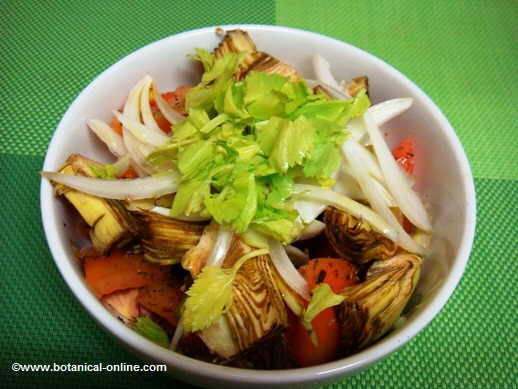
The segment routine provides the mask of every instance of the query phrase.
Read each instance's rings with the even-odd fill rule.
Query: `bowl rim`
[[[439,126],[455,151],[455,157],[462,173],[466,205],[464,219],[465,227],[460,244],[457,258],[441,287],[437,291],[433,300],[396,334],[390,334],[370,347],[351,356],[315,366],[294,369],[274,370],[260,370],[237,368],[217,365],[188,357],[163,348],[147,340],[125,326],[108,312],[73,269],[63,245],[57,244],[59,238],[54,219],[52,204],[54,200],[51,184],[41,178],[40,203],[43,226],[48,245],[59,272],[78,301],[103,329],[115,337],[125,345],[147,359],[163,363],[182,373],[229,382],[252,382],[258,384],[279,384],[319,380],[354,373],[389,355],[405,344],[427,326],[440,311],[454,291],[462,276],[469,258],[474,237],[476,217],[476,202],[473,178],[469,163],[459,139],[445,116],[427,94],[406,76],[391,65],[370,53],[343,41],[318,33],[296,28],[274,25],[252,24],[231,24],[192,29],[157,40],[146,45],[123,57],[103,71],[96,77],[78,94],[61,119],[49,144],[42,170],[49,169],[55,158],[57,141],[71,113],[82,97],[95,87],[99,80],[114,72],[126,62],[137,56],[149,46],[168,40],[172,40],[189,35],[202,34],[213,31],[218,27],[225,29],[241,28],[247,30],[285,32],[300,34],[337,43],[364,56],[396,77],[409,88],[413,89],[418,97],[438,120]]]

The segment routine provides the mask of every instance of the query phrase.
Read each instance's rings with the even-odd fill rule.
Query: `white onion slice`
[[[295,267],[286,253],[285,249],[279,242],[271,238],[268,240],[270,249],[270,256],[275,267],[279,273],[280,276],[291,289],[305,299],[309,301],[309,290],[307,282],[300,274]]]
[[[318,81],[322,83],[327,84],[339,90],[340,90],[340,86],[332,74],[330,68],[330,64],[324,57],[317,53],[317,54],[313,55],[312,60],[313,69],[316,77]]]
[[[374,229],[393,241],[396,241],[398,233],[387,222],[368,207],[351,199],[341,195],[331,190],[316,186],[300,184],[295,184],[295,192],[302,194],[302,196],[311,200],[320,202],[327,205],[330,205],[343,210],[349,213],[354,217],[366,220]]]
[[[153,87],[155,92],[155,99],[158,107],[163,115],[171,124],[175,124],[185,119],[185,117],[175,110],[164,100],[159,91],[157,87],[153,83]]]
[[[151,207],[150,211],[161,215],[169,217],[173,219],[182,221],[191,222],[197,222],[210,220],[210,218],[208,217],[204,217],[195,215],[191,215],[187,216],[186,215],[176,216],[171,216],[171,210],[172,209],[163,207],[156,206],[152,208]]]
[[[285,247],[286,253],[292,262],[295,266],[301,266],[307,263],[310,259],[308,254],[296,247],[292,245],[288,245],[286,246]]]
[[[338,100],[350,100],[351,98],[350,96],[343,91],[332,86],[326,83],[311,79],[305,79],[309,87],[313,88],[317,86],[321,86],[324,89],[334,98]]]
[[[144,126],[148,128],[152,132],[163,135],[163,132],[156,122],[151,109],[150,102],[150,89],[153,81],[149,76],[144,84],[142,88],[140,99],[140,110]]]
[[[377,126],[380,126],[385,123],[409,109],[413,103],[413,98],[395,98],[374,105],[369,108],[368,111]]]
[[[131,160],[130,156],[127,154],[121,157],[112,165],[115,170],[115,172],[116,176],[120,176],[122,174],[127,171],[130,166]]]
[[[215,243],[211,252],[206,261],[206,265],[221,266],[227,254],[231,244],[233,237],[233,231],[223,225],[219,225],[216,237]]]
[[[408,181],[394,158],[387,145],[380,130],[374,122],[369,113],[365,113],[364,120],[367,131],[371,140],[383,174],[387,187],[393,196],[396,202],[403,213],[414,225],[426,231],[431,231],[431,224],[428,215],[424,206],[416,192],[408,185]]]
[[[293,205],[294,209],[298,211],[301,221],[306,224],[310,223],[316,219],[325,209],[327,205],[320,203],[322,202],[307,200],[309,199],[300,199],[295,201]]]
[[[109,125],[102,121],[97,119],[88,119],[87,122],[88,127],[95,133],[100,140],[104,142],[112,154],[118,157],[121,157],[127,153],[122,137],[112,129]]]
[[[124,125],[123,130],[123,140],[128,152],[132,159],[133,165],[137,171],[140,176],[149,175],[155,173],[155,169],[145,160],[148,150],[147,149],[143,150],[144,145],[137,140],[128,129]]]
[[[343,160],[341,167],[339,170],[333,190],[338,193],[357,201],[366,200],[365,195],[359,186],[353,174],[349,165],[346,160]],[[375,178],[373,181],[380,191],[388,207],[398,207],[394,199],[390,193],[382,183]]]
[[[134,200],[152,198],[176,192],[178,175],[171,174],[132,179],[107,180],[88,177],[71,175],[53,172],[41,172],[42,176],[48,179],[85,193],[104,198],[124,200]]]
[[[412,98],[397,98],[388,100],[370,107],[367,111],[371,116],[377,126],[381,126],[396,116],[402,113],[412,106],[413,100]],[[361,116],[350,120],[347,124],[347,128],[350,132],[353,139],[366,146],[372,144],[367,133],[365,125]]]
[[[149,75],[144,76],[131,90],[129,94],[126,102],[123,109],[123,113],[132,120],[139,122],[141,121],[140,112],[140,98],[142,91],[143,87],[152,79]]]
[[[170,344],[169,347],[170,350],[175,351],[179,343],[179,342],[183,336],[183,318],[181,317],[178,322],[176,327]]]
[[[148,127],[138,122],[132,120],[125,115],[119,112],[114,110],[113,113],[117,118],[121,122],[125,128],[127,128],[136,139],[142,143],[144,143],[153,147],[158,147],[162,145],[168,141],[170,137],[166,136],[160,129],[160,132],[151,131]]]
[[[408,235],[389,208],[386,204],[384,199],[378,188],[374,183],[375,180],[369,175],[364,163],[361,152],[358,151],[362,146],[352,140],[347,140],[342,147],[342,150],[351,167],[353,173],[364,193],[370,205],[397,233],[396,239],[391,239],[405,249],[415,253],[422,254],[424,250]]]
[[[326,225],[322,222],[318,220],[314,220],[308,224],[300,233],[296,240],[298,241],[311,239],[317,236],[324,230]]]

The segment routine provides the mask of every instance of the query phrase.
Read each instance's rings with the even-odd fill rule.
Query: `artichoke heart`
[[[397,321],[411,296],[419,279],[422,259],[416,255],[404,253],[393,257],[387,260],[375,262],[370,268],[364,282],[344,289],[341,294],[346,300],[337,309],[338,316],[341,327],[341,342],[342,350],[346,355],[366,347],[389,331]]]
[[[350,96],[354,97],[359,93],[361,89],[365,89],[368,95],[368,91],[369,86],[368,77],[364,76],[360,76],[362,77],[357,77],[352,79],[350,82],[345,85],[345,89],[348,93]]]
[[[261,55],[258,59],[253,65],[250,69],[250,71],[253,71],[278,74],[287,78],[292,82],[300,81],[301,77],[294,67],[291,66],[266,53],[260,53]]]
[[[133,217],[125,208],[120,201],[101,198],[72,189],[60,184],[56,184],[55,189],[57,194],[63,196],[74,206],[85,221],[91,227],[89,233],[94,248],[102,254],[106,253],[111,247],[115,246],[122,247],[134,239],[137,233],[137,226]],[[101,167],[104,165],[75,153],[68,158],[65,165],[60,169],[60,173],[72,175],[81,175],[91,177],[95,177],[92,167]]]
[[[214,51],[215,58],[219,58],[223,56],[227,53],[247,53],[242,61],[234,77],[237,81],[243,79],[249,71],[253,71],[271,73],[275,73],[287,77],[291,81],[297,81],[302,78],[293,67],[277,59],[266,53],[257,51],[255,44],[246,31],[238,30],[227,31],[221,42]]]
[[[261,54],[257,50],[255,44],[246,31],[237,29],[235,30],[227,31],[223,39],[214,51],[215,58],[220,58],[229,53],[246,53],[246,55],[243,59],[235,75],[234,76],[236,80],[242,79],[249,70],[253,63],[257,61]]]
[[[392,241],[373,229],[368,222],[359,219],[341,210],[334,208],[327,208],[324,215],[324,221],[326,224],[325,233],[330,243],[336,252],[343,257],[357,264],[363,264],[375,260],[384,260],[394,256],[398,248],[397,244]]]
[[[153,262],[168,261],[164,263],[170,264],[172,259],[180,262],[186,253],[191,249],[197,245],[200,240],[205,224],[198,222],[187,222],[178,220],[152,212],[135,212],[137,219],[141,221],[141,244],[145,258]]]
[[[227,360],[249,349],[258,345],[286,328],[288,324],[287,313],[280,293],[275,282],[275,269],[268,254],[252,258],[245,262],[239,270],[233,283],[232,298],[232,305],[218,322],[198,334],[210,350],[223,360]],[[231,267],[238,258],[247,253],[252,251],[251,247],[245,244],[239,237],[234,237],[228,254],[222,267]]]

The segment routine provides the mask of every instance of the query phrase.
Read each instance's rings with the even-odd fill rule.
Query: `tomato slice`
[[[336,358],[338,350],[340,331],[340,326],[337,320],[334,308],[332,307],[324,310],[318,314],[312,322],[312,326],[318,340],[318,346],[313,343],[308,332],[298,317],[289,311],[290,328],[285,332],[285,337],[291,357],[296,362],[301,366],[311,366],[327,362]],[[317,258],[310,261],[298,270],[306,280],[311,290],[322,282],[327,283],[335,293],[339,293],[344,287],[352,285],[358,282],[356,266],[342,259],[330,258]]]

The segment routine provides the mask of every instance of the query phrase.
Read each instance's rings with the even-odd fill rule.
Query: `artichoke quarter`
[[[90,227],[89,235],[93,246],[96,250],[103,254],[110,250],[114,246],[122,247],[135,238],[138,229],[134,219],[130,213],[126,210],[121,201],[101,198],[75,190],[60,184],[55,185],[56,194],[65,197],[76,209],[85,221]],[[95,177],[92,167],[101,167],[104,165],[75,153],[68,158],[65,165],[60,169],[60,173],[72,175],[79,175],[91,177]]]
[[[181,221],[152,212],[136,212],[135,215],[141,221],[140,228],[141,244],[145,258],[151,261],[165,264],[169,264],[173,262],[180,262],[186,253],[198,244],[204,230],[206,223]]]
[[[326,224],[325,233],[330,243],[336,252],[343,257],[357,264],[364,264],[374,260],[384,260],[390,258],[395,255],[398,247],[395,243],[373,229],[367,222],[335,208],[327,208],[324,215],[324,221]]]
[[[233,283],[232,298],[232,304],[220,320],[210,327],[197,333],[199,336],[213,353],[221,360],[228,360],[258,345],[277,334],[288,326],[288,319],[283,300],[275,281],[276,271],[269,256],[264,255],[252,258],[245,262],[239,270]],[[222,267],[231,267],[238,258],[253,250],[239,238],[235,236]]]
[[[275,73],[288,78],[291,81],[299,81],[301,78],[295,68],[281,61],[266,53],[258,51],[255,44],[246,31],[238,30],[227,31],[219,45],[214,51],[215,58],[219,58],[223,56],[227,53],[246,53],[245,57],[242,61],[237,72],[234,76],[236,80],[240,80],[244,78],[249,71],[253,71],[269,73]]]
[[[369,84],[368,79],[366,76],[360,76],[362,77],[357,77],[352,79],[350,82],[345,85],[345,90],[353,97],[357,95],[360,91],[361,89],[365,89],[368,95]]]
[[[375,262],[369,269],[364,282],[344,289],[340,294],[345,297],[344,301],[337,309],[338,319],[341,326],[341,349],[347,355],[366,347],[381,337],[394,326],[410,298],[419,279],[422,259],[416,255],[404,253],[383,261]]]

